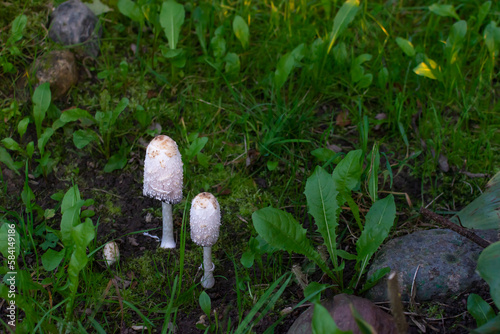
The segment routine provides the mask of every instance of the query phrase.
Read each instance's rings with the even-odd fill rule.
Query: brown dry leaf
[[[327,149],[334,151],[336,153],[342,152],[342,148],[334,144],[329,144],[328,146],[327,144]]]
[[[346,110],[344,110],[339,113],[336,118],[336,124],[339,126],[343,127],[347,126],[351,124],[351,121],[349,117],[349,112]]]
[[[260,154],[260,153],[258,150],[254,149],[250,149],[247,153],[246,163],[246,167],[248,167],[252,164],[259,158]]]

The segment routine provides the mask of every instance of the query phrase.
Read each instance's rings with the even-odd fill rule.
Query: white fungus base
[[[172,209],[172,205],[162,201],[163,230],[163,233],[160,248],[171,249],[177,247],[174,239],[173,230],[173,222]]]
[[[215,268],[215,266],[212,261],[211,248],[212,247],[203,247],[204,253],[203,259],[203,263],[204,275],[201,280],[201,284],[204,289],[209,289],[213,287],[215,283],[213,272]]]

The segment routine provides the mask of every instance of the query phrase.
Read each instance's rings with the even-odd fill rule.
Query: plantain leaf
[[[453,17],[458,20],[460,20],[459,16],[457,14],[453,5],[438,4],[436,3],[429,6],[429,10],[434,13],[440,16],[445,17]]]
[[[338,37],[347,27],[353,20],[357,13],[359,8],[359,0],[347,0],[342,6],[336,15],[334,19],[333,27],[330,36],[330,40],[329,45],[327,50],[327,54],[329,54],[335,42]]]
[[[337,260],[336,233],[336,229],[338,225],[338,218],[340,211],[340,207],[337,198],[339,193],[335,187],[334,181],[329,173],[319,166],[317,166],[313,174],[308,179],[306,183],[305,190],[309,212],[314,218],[319,231],[323,237],[325,243],[335,268],[338,266]]]
[[[500,309],[500,241],[492,244],[483,250],[479,257],[478,261],[477,270],[482,278],[489,284],[490,288],[490,293],[493,300],[496,306]]]
[[[467,309],[469,313],[473,316],[476,321],[478,327],[482,326],[495,317],[495,313],[492,307],[486,302],[477,294],[471,293],[467,300]]]
[[[412,43],[408,40],[400,37],[396,37],[396,42],[398,45],[406,55],[410,57],[414,57],[416,53]]]
[[[314,249],[306,235],[306,231],[288,212],[269,207],[258,210],[252,214],[253,225],[260,236],[270,245],[279,249],[297,253],[304,255],[308,258],[313,261],[326,273],[335,280],[334,274],[326,265],[319,254]]]
[[[233,21],[233,29],[234,33],[237,38],[241,43],[244,49],[248,48],[249,42],[249,28],[247,24],[244,19],[240,16],[236,15]]]
[[[35,90],[32,97],[33,107],[33,114],[38,138],[40,137],[42,128],[42,123],[45,117],[46,112],[50,105],[51,100],[51,96],[50,85],[48,81],[39,85]]]
[[[453,64],[458,58],[458,54],[462,46],[467,30],[467,21],[462,20],[457,22],[452,26],[449,37],[446,41],[446,45],[445,50],[449,64]]]
[[[441,68],[434,60],[428,58],[423,62],[422,62],[416,67],[412,70],[418,75],[423,76],[432,79],[440,81],[442,81]]]
[[[275,72],[274,80],[275,88],[279,91],[286,81],[294,67],[298,66],[298,64],[302,59],[304,57],[305,45],[302,43],[293,50],[292,52],[288,53],[281,57],[277,65],[277,68]]]
[[[173,0],[169,0],[162,4],[162,8],[160,14],[160,23],[163,28],[167,38],[169,45],[169,49],[176,49],[179,37],[181,27],[184,22],[185,17],[185,13],[184,6],[178,3]]]
[[[119,11],[124,15],[128,17],[133,21],[138,22],[142,25],[142,24],[144,20],[144,16],[138,4],[136,3],[131,0],[118,0],[117,5]]]

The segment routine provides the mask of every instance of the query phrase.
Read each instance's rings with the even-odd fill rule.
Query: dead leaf
[[[351,124],[351,121],[349,117],[349,111],[345,110],[339,113],[336,118],[336,124],[339,126],[343,127],[347,126]]]

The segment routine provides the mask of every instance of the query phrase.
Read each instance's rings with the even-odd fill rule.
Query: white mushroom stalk
[[[196,244],[203,247],[204,253],[203,263],[204,275],[201,280],[201,284],[203,288],[208,289],[212,288],[215,283],[213,273],[215,266],[212,261],[211,249],[212,247],[218,239],[221,215],[220,214],[220,207],[216,198],[210,193],[205,192],[199,194],[193,199],[190,211],[190,218],[191,238]]]
[[[178,149],[176,142],[166,135],[159,135],[152,140],[147,148],[144,166],[144,182],[143,195],[162,200],[163,234],[160,248],[176,248],[173,230],[172,204],[178,204],[182,199],[183,175],[183,165],[181,155]]]

